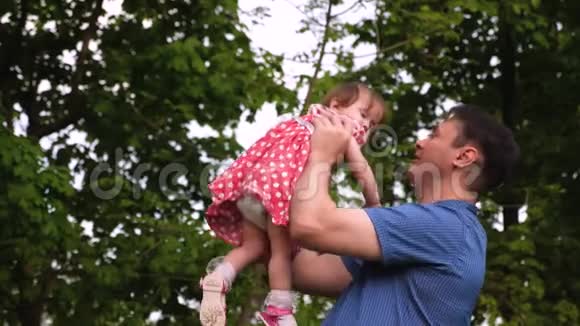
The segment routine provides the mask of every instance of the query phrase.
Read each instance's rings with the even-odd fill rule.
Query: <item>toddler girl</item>
[[[209,185],[212,196],[212,204],[207,208],[206,221],[217,236],[236,247],[222,259],[212,260],[208,267],[208,275],[201,280],[203,295],[200,311],[202,325],[225,325],[226,313],[225,294],[230,288],[237,273],[264,254],[269,244],[270,252],[268,271],[270,291],[264,303],[265,310],[259,316],[266,325],[296,325],[293,315],[294,294],[291,290],[291,263],[292,247],[288,231],[290,201],[296,182],[306,163],[310,150],[310,137],[314,128],[310,122],[319,110],[330,110],[352,120],[355,126],[351,143],[345,157],[347,163],[365,167],[353,169],[354,175],[362,185],[367,207],[379,205],[378,189],[372,173],[360,149],[366,141],[370,130],[382,120],[385,108],[381,97],[359,83],[347,83],[338,86],[327,94],[322,104],[312,105],[306,115],[278,124],[240,156],[233,164]]]

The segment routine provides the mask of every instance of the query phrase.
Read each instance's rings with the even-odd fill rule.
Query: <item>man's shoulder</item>
[[[448,201],[439,201],[441,202],[428,203],[424,204],[418,203],[406,203],[389,207],[367,208],[364,210],[370,215],[383,216],[385,217],[394,216],[423,219],[439,220],[443,220],[448,223],[456,223],[463,224],[461,220],[463,216],[471,215],[475,216],[475,212],[471,209],[467,203],[459,203]]]
[[[477,219],[477,209],[473,204],[465,202],[449,200],[423,204],[419,203],[407,203],[395,206],[367,209],[367,214],[373,219],[395,219],[394,223],[406,225],[410,227],[427,228],[431,234],[438,234],[445,238],[453,238],[457,241],[464,241],[466,236],[479,238],[482,241],[486,242],[487,238],[485,231]],[[466,234],[466,232],[471,233],[471,235]]]

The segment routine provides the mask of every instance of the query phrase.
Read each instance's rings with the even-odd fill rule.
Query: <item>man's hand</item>
[[[363,209],[338,209],[328,192],[332,165],[336,163],[339,156],[343,156],[347,149],[352,138],[352,123],[349,118],[327,112],[321,112],[321,115],[313,119],[315,129],[311,139],[311,151],[309,159],[295,186],[295,193],[292,197],[291,202],[289,227],[292,239],[296,241],[301,247],[317,251],[338,255],[357,257],[372,261],[378,261],[381,256],[381,250],[372,221]],[[372,172],[367,163],[366,173],[372,181]],[[373,196],[377,197],[378,193],[376,187],[372,190]],[[370,204],[375,205],[376,200]]]
[[[343,157],[348,147],[352,137],[353,123],[349,118],[328,110],[320,111],[320,115],[314,118],[312,122],[315,128],[314,132],[311,138],[311,149],[310,160],[322,163],[335,164]]]

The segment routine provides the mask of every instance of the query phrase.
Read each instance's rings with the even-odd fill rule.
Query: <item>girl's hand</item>
[[[378,190],[378,186],[371,168],[367,160],[362,153],[361,148],[355,139],[352,136],[345,153],[345,158],[348,164],[349,169],[357,181],[362,185],[363,195],[365,199],[365,207],[380,207],[380,200]]]

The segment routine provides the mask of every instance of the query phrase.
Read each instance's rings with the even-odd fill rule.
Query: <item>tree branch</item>
[[[385,48],[383,48],[379,51],[371,53],[364,54],[358,55],[353,56],[353,58],[361,58],[375,55],[378,56],[404,46],[411,42],[409,41],[411,40],[405,40],[398,42]],[[335,55],[340,55],[340,53],[332,52],[327,52],[324,54]]]
[[[5,104],[4,92],[0,90],[0,111],[3,118],[0,118],[0,123],[6,122],[6,128],[10,131],[12,132],[13,130],[12,117],[13,111],[6,105]]]
[[[382,54],[395,50],[408,44],[411,40],[404,40],[382,49],[382,51],[375,52],[358,55],[354,55],[353,58],[362,58],[376,55],[378,58]],[[309,60],[304,60],[293,58],[288,58],[284,57],[283,60],[288,61],[304,64],[314,64],[318,62],[318,60],[311,61]],[[324,55],[335,55],[337,56],[341,54],[336,52],[325,52]]]
[[[377,59],[381,58],[384,50],[382,48],[382,41],[381,37],[382,33],[382,20],[384,13],[383,9],[382,11],[381,3],[377,0],[375,8],[376,15],[375,19],[376,35],[376,43],[377,55]]]
[[[315,19],[311,17],[298,6],[293,3],[289,0],[284,0],[288,3],[301,13],[307,20],[308,21],[322,27],[323,25],[319,22],[315,20]]]
[[[71,92],[65,105],[65,109],[68,113],[65,117],[50,124],[44,125],[39,125],[35,130],[31,130],[29,134],[33,135],[38,139],[42,137],[65,128],[69,125],[75,123],[82,118],[85,112],[86,104],[86,100],[79,90],[80,85],[86,70],[86,62],[90,53],[89,48],[90,41],[96,36],[97,28],[97,22],[98,18],[102,12],[102,8],[103,0],[96,0],[92,15],[89,21],[89,25],[82,35],[82,43],[76,64],[76,69],[71,78]]]
[[[359,0],[354,3],[348,8],[344,10],[343,11],[333,15],[332,17],[333,19],[338,17],[342,15],[347,13],[353,9],[357,6],[360,5],[364,7],[364,5],[361,0]]]
[[[22,41],[25,30],[24,30],[28,12],[28,0],[21,0],[18,9],[15,5],[14,11],[15,23],[15,28],[9,24],[0,24],[0,39],[2,39],[2,44],[0,48],[0,89],[5,91],[0,91],[0,108],[7,124],[7,129],[12,130],[12,120],[14,112],[11,106],[14,102],[10,98],[10,90],[17,89],[17,80],[14,72],[10,72],[10,68],[21,58],[17,55],[22,53]]]
[[[0,60],[0,78],[5,79],[9,74],[9,69],[14,63],[15,59],[19,58],[17,54],[22,53],[22,42],[25,32],[26,21],[28,14],[28,0],[21,0],[20,5],[18,18],[16,21],[16,32],[12,35],[10,35],[10,28],[8,27],[3,28],[0,36],[2,36],[2,47],[7,49],[0,54],[0,58],[5,55],[5,60]],[[10,49],[13,45],[15,49]]]
[[[9,70],[11,66],[17,64],[19,65],[23,75],[28,72],[27,76],[23,82],[24,86],[27,87],[27,91],[22,93],[18,98],[23,110],[28,117],[30,126],[38,125],[38,110],[36,100],[36,91],[37,85],[34,81],[35,64],[34,60],[35,54],[33,50],[25,47],[25,42],[24,37],[26,32],[25,29],[29,8],[29,4],[27,0],[22,0],[20,3],[20,14],[17,23],[17,32],[16,39],[14,44],[16,49],[13,54],[7,55],[10,57],[5,68]],[[5,75],[9,78],[10,75],[7,70]]]
[[[312,94],[315,83],[321,68],[322,61],[325,53],[326,46],[328,42],[329,37],[330,23],[332,19],[332,0],[328,0],[328,6],[326,14],[326,19],[324,28],[324,32],[318,59],[315,65],[315,70],[313,76],[311,77],[309,86],[306,97],[304,103],[303,112],[306,111],[311,99]]]

